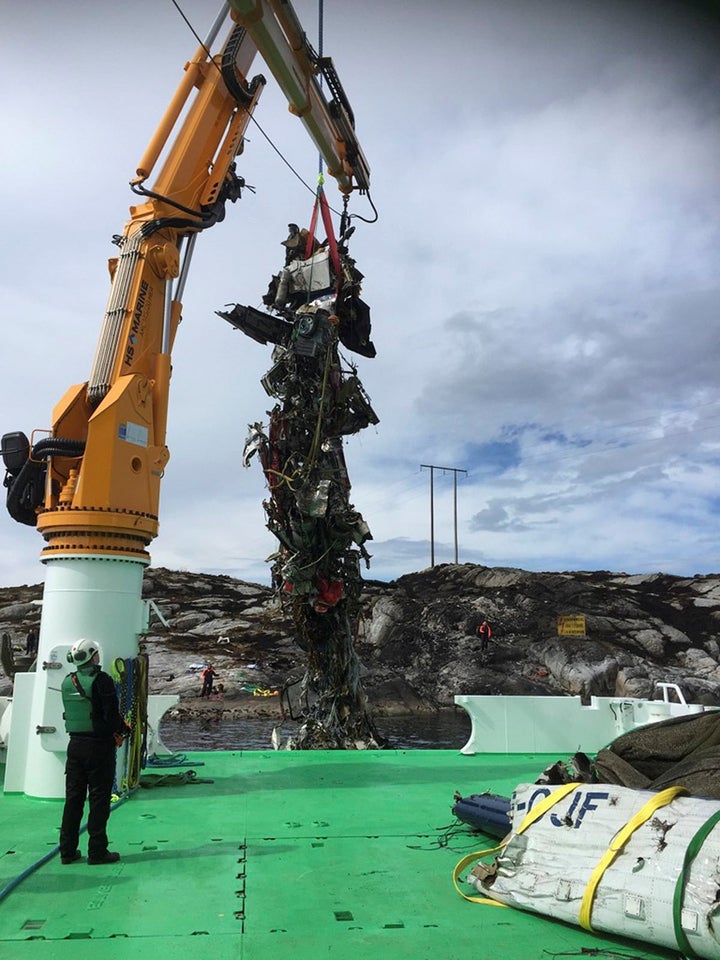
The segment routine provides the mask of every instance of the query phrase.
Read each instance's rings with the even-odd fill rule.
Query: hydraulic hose
[[[32,458],[44,460],[51,456],[78,457],[84,453],[85,446],[85,442],[76,440],[61,438],[48,437],[37,442],[32,449]]]
[[[60,852],[60,848],[58,844],[49,852],[40,858],[14,878],[0,890],[0,903],[28,877]],[[131,793],[128,793],[111,804],[111,810],[115,809],[125,802],[130,798]],[[79,832],[81,836],[87,829],[87,821],[81,827]]]
[[[9,474],[5,481],[8,490],[6,504],[11,517],[18,522],[32,526],[36,526],[37,516],[35,510],[42,502],[44,494],[46,463],[47,458],[52,456],[81,457],[85,448],[85,442],[51,437],[39,441],[35,445],[30,456],[15,476]]]

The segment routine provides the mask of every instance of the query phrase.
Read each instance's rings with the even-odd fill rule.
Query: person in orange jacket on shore
[[[484,619],[477,629],[477,633],[480,639],[480,650],[483,655],[486,652],[489,641],[492,636],[492,630],[487,620]]]
[[[212,664],[208,663],[201,673],[202,685],[200,696],[203,697],[210,697],[213,690],[213,681],[218,675],[214,670]]]

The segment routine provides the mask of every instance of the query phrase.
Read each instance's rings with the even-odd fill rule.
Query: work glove
[[[125,738],[131,735],[132,729],[130,725],[127,721],[123,720],[123,729],[119,732],[114,733],[114,738],[116,746],[120,747],[123,743]]]

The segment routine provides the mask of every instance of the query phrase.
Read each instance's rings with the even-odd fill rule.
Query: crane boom
[[[330,174],[337,179],[340,190],[347,194],[355,187],[361,192],[368,191],[370,170],[354,131],[354,117],[330,58],[320,58],[311,47],[291,3],[280,0],[229,0],[235,17],[247,29],[253,41],[288,100],[290,111],[301,119],[321,154]],[[318,75],[324,77],[334,97],[328,102],[318,81]]]

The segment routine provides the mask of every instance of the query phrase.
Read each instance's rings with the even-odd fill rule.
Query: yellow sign
[[[586,623],[584,615],[559,615],[557,619],[557,632],[558,636],[586,636]]]

